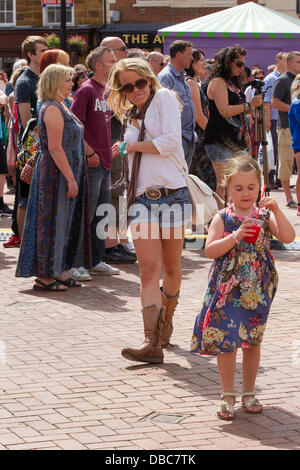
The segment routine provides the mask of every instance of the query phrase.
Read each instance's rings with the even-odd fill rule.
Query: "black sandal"
[[[61,281],[56,280],[48,284],[45,283],[38,279],[36,279],[33,288],[35,290],[49,291],[60,292],[65,292],[68,290],[66,289],[62,289],[60,288],[62,284]]]
[[[72,288],[81,287],[82,285],[83,284],[79,283],[75,280],[70,277],[65,280],[63,280],[57,279],[58,282],[68,287]]]

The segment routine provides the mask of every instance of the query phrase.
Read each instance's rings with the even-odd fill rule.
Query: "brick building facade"
[[[52,33],[60,34],[60,2],[56,0],[2,0],[0,3],[0,67],[9,72],[12,64],[16,57],[21,57],[21,45],[24,39],[29,35],[38,35],[42,36]],[[98,43],[98,31],[104,23],[103,8],[103,0],[66,0],[67,8],[67,36],[74,34],[78,34],[83,36],[87,42],[89,49],[95,48]],[[43,7],[43,3],[49,4]],[[73,6],[68,5],[71,2]]]

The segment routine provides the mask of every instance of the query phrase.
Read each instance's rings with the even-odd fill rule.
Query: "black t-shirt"
[[[296,76],[289,71],[284,74],[280,76],[277,80],[274,85],[273,94],[273,98],[278,98],[283,102],[287,104],[291,104],[291,86]],[[278,126],[280,129],[284,129],[289,128],[289,123],[288,112],[279,111]]]
[[[36,110],[37,98],[36,91],[39,77],[33,72],[29,69],[26,69],[23,73],[18,79],[15,86],[14,93],[14,100],[16,104],[23,103],[29,103],[33,113],[33,117],[35,117]],[[18,136],[18,142],[17,146],[20,147],[21,143],[22,135],[24,131],[21,121],[18,108],[18,117],[20,130]]]

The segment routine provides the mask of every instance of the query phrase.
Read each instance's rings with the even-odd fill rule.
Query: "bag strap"
[[[187,181],[188,177],[188,174],[186,170],[177,158],[173,154],[168,156],[169,160],[175,165]],[[220,203],[224,205],[224,202],[216,192],[212,191],[212,195],[213,195],[215,199],[217,199]]]

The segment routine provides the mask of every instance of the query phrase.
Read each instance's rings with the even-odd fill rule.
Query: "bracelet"
[[[95,155],[96,152],[94,151],[92,154],[88,155],[85,156],[88,158],[89,158]]]
[[[128,143],[128,141],[124,141],[120,146],[119,151],[119,155],[124,157],[128,155],[127,147]]]
[[[230,238],[232,238],[236,243],[237,244],[241,243],[240,242],[237,238],[237,232],[235,231],[229,234]]]

